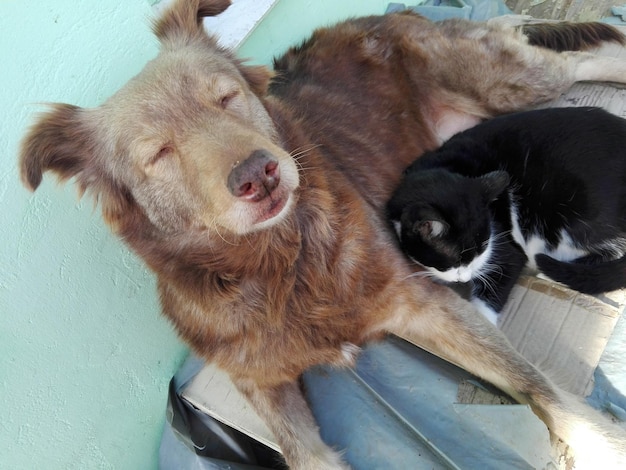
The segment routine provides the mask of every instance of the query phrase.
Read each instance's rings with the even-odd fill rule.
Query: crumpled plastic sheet
[[[599,364],[594,373],[594,388],[587,400],[594,407],[606,411],[616,417],[626,430],[626,373],[624,372],[626,364],[626,317],[623,312],[618,320],[611,336],[600,359]]]
[[[365,347],[354,369],[338,370],[324,366],[315,367],[304,375],[306,394],[325,442],[339,449],[345,449],[345,459],[356,470],[383,469],[387,470],[424,469],[475,469],[488,470],[545,468],[552,459],[547,429],[525,405],[467,405],[458,403],[457,396],[460,381],[475,381],[471,374],[401,339],[392,336],[381,342]]]
[[[182,391],[204,365],[202,361],[191,354],[170,382],[166,412],[166,419],[159,450],[159,470],[268,470],[284,468],[282,456],[253,439],[216,420],[195,408],[181,397]]]
[[[386,13],[401,11],[410,9],[434,21],[452,18],[461,18],[479,21],[484,21],[496,16],[513,14],[503,1],[499,0],[423,0],[425,1],[413,3],[408,6],[403,3],[389,3]]]
[[[622,5],[618,6],[612,6],[611,11],[612,17],[603,18],[602,21],[613,24],[620,25],[626,25],[626,5]]]
[[[384,341],[368,345],[363,351],[353,369],[318,366],[303,375],[303,387],[324,441],[332,447],[344,452],[344,458],[354,470],[405,470],[409,468],[441,470],[478,468],[488,470],[545,468],[551,460],[551,449],[547,430],[526,405],[467,405],[457,403],[458,384],[463,380],[474,381],[470,374],[396,337],[390,337]],[[172,381],[166,424],[160,450],[160,469],[165,470],[196,469],[200,470],[280,468],[280,458],[265,446],[205,415],[177,396],[193,375],[194,359],[190,359]]]

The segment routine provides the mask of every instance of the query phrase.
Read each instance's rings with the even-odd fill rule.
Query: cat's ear
[[[446,234],[450,226],[444,221],[432,219],[434,220],[420,220],[415,222],[413,226],[413,230],[415,233],[419,233],[422,237],[427,239],[440,237]]]
[[[482,186],[482,190],[484,198],[488,203],[494,200],[509,186],[510,182],[509,174],[506,171],[501,170],[488,173],[479,178]]]

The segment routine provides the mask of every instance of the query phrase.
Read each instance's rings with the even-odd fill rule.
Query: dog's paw
[[[290,462],[290,470],[351,470],[351,467],[344,462],[340,453],[337,452],[328,447],[326,447],[317,449],[315,453],[309,455],[303,458],[298,462]]]

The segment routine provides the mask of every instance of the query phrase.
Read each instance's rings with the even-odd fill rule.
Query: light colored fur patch
[[[435,277],[447,282],[460,282],[464,283],[469,281],[474,278],[480,277],[491,258],[493,249],[492,248],[492,240],[490,238],[484,251],[478,256],[473,259],[469,264],[451,268],[445,271],[441,271],[431,267],[427,267],[428,270],[433,273]]]
[[[589,251],[576,246],[568,232],[564,229],[561,230],[559,243],[556,248],[549,248],[545,240],[540,234],[536,232],[527,237],[523,236],[519,222],[519,212],[515,203],[511,203],[511,210],[512,236],[514,240],[524,251],[528,258],[528,267],[537,271],[537,266],[535,260],[536,254],[545,254],[555,259],[562,261],[570,261],[588,255]]]
[[[476,297],[470,299],[473,306],[492,324],[497,326],[498,319],[499,317],[498,313],[494,310],[482,300]]]

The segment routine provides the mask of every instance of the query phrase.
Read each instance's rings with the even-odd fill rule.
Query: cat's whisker
[[[491,237],[490,236],[492,242],[499,243],[507,241],[505,239],[512,235],[512,230],[507,230],[505,231],[496,231],[492,232]]]
[[[476,279],[480,280],[483,285],[484,285],[485,289],[489,290],[491,294],[496,295],[497,295],[497,283],[492,277],[487,274],[482,273],[478,273],[476,277]]]
[[[495,272],[499,275],[503,277],[504,273],[502,266],[496,262],[490,262],[485,265],[486,270],[489,272]]]
[[[475,250],[476,248],[476,246],[471,246],[466,248],[465,248],[461,250],[461,254],[465,253],[469,251]]]

